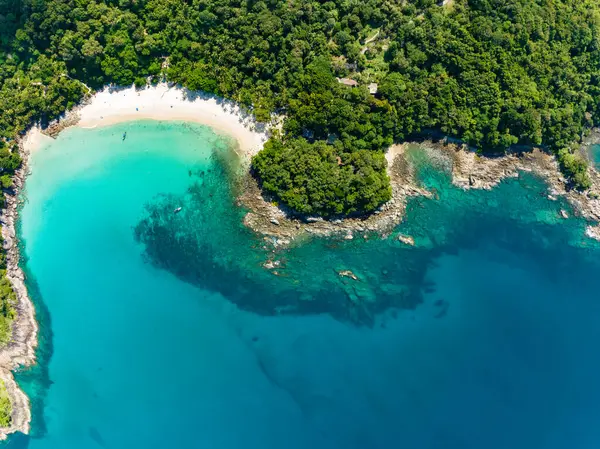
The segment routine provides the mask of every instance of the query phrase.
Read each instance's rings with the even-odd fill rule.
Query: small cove
[[[30,290],[47,314],[40,314],[45,354],[41,366],[17,376],[34,402],[33,436],[12,436],[5,446],[37,449],[162,447],[277,448],[395,448],[591,448],[600,437],[594,418],[600,413],[599,361],[595,343],[600,335],[599,254],[596,244],[583,238],[584,223],[576,219],[562,220],[557,212],[567,205],[547,200],[542,182],[529,175],[506,181],[493,191],[462,191],[451,186],[447,174],[415,155],[423,183],[437,192],[437,200],[413,199],[398,232],[414,236],[417,246],[409,249],[394,239],[314,240],[281,253],[281,276],[275,276],[260,266],[269,255],[263,241],[242,228],[242,212],[234,204],[225,161],[233,143],[204,127],[187,123],[139,121],[90,130],[72,128],[32,157],[32,174],[27,181],[20,226]],[[336,271],[350,268],[361,281],[341,280]]]

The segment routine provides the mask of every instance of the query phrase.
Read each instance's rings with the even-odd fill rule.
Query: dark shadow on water
[[[413,309],[422,303],[424,293],[433,293],[437,286],[424,278],[442,254],[455,254],[464,249],[476,249],[482,245],[493,244],[515,254],[528,254],[540,261],[539,268],[549,280],[568,275],[585,261],[590,248],[572,241],[584,233],[582,220],[557,221],[560,208],[570,209],[566,203],[548,201],[544,183],[530,174],[506,181],[492,191],[463,191],[451,186],[448,175],[437,168],[424,165],[421,176],[423,184],[438,191],[437,200],[416,197],[408,204],[406,220],[398,227],[400,233],[413,236],[418,243],[415,248],[405,247],[392,236],[386,240],[371,238],[366,241],[346,241],[341,238],[314,239],[286,250],[274,249],[269,240],[255,236],[241,224],[245,212],[234,204],[229,172],[216,156],[209,170],[191,177],[192,184],[184,196],[163,195],[147,206],[147,215],[134,229],[136,240],[143,244],[146,260],[158,268],[167,270],[182,280],[209,290],[219,292],[242,309],[265,315],[292,314],[329,314],[340,320],[373,327],[377,315],[389,309]],[[451,305],[445,302],[435,316],[442,319]],[[342,270],[352,270],[359,280],[339,276]],[[268,270],[262,266],[266,260],[277,261],[276,268]],[[185,204],[180,214],[173,214],[173,209]],[[478,267],[464,267],[476,276]]]
[[[146,214],[133,231],[149,264],[170,272],[186,282],[221,294],[242,309],[264,315],[299,314],[329,314],[339,320],[365,326],[386,326],[385,321],[377,320],[385,312],[386,319],[397,319],[399,309],[413,309],[419,306],[426,296],[433,297],[433,317],[442,321],[452,310],[452,302],[437,295],[437,284],[425,278],[429,270],[435,267],[440,256],[492,244],[506,251],[493,253],[502,263],[518,267],[522,256],[537,261],[537,268],[548,283],[576,278],[591,256],[597,258],[598,249],[582,239],[583,221],[575,219],[561,221],[557,218],[559,209],[571,210],[565,203],[547,201],[544,184],[529,174],[505,182],[492,191],[464,192],[449,185],[447,177],[434,170],[423,172],[423,184],[437,188],[438,199],[415,198],[408,203],[406,219],[397,229],[400,234],[414,236],[416,247],[406,247],[393,235],[387,239],[373,238],[348,241],[341,238],[315,239],[285,250],[275,249],[271,243],[251,233],[242,223],[245,211],[234,203],[236,186],[227,165],[217,151],[208,168],[189,173],[190,186],[184,195],[162,195],[146,206]],[[40,338],[37,352],[38,364],[17,373],[17,379],[31,399],[33,413],[32,438],[39,438],[45,434],[44,403],[51,382],[48,367],[53,352],[51,318],[32,273],[27,271],[26,249],[21,247],[22,264],[40,325]],[[265,361],[258,359],[258,365],[267,379],[284,390],[304,409],[301,396],[278,382]],[[6,447],[27,448],[29,437],[18,434],[10,437]],[[107,445],[98,430],[90,426],[89,437],[100,447]],[[270,271],[262,266],[267,260],[278,261],[278,266]],[[465,266],[466,270],[474,276],[482,276],[479,267]],[[342,270],[352,270],[358,280],[338,275]]]
[[[172,273],[180,279],[206,289],[219,292],[243,309],[264,315],[329,313],[342,320],[371,325],[376,314],[390,307],[408,308],[416,306],[421,300],[418,288],[402,290],[387,294],[371,281],[372,273],[359,274],[360,281],[339,277],[338,272],[357,262],[350,245],[339,239],[325,239],[287,250],[274,250],[271,241],[258,238],[242,225],[244,211],[234,204],[234,186],[226,180],[232,179],[224,163],[216,155],[209,169],[192,173],[190,185],[185,195],[162,195],[146,207],[147,215],[134,229],[135,239],[144,245],[145,258],[151,264]],[[405,284],[419,286],[429,258],[415,250],[410,266],[401,267],[402,273],[391,273],[391,278],[401,276]],[[262,265],[269,259],[277,260],[277,269],[267,270]],[[341,260],[326,258],[333,254],[346,254]],[[393,272],[394,264],[391,260],[389,270]],[[359,251],[363,251],[362,245],[358,244]]]

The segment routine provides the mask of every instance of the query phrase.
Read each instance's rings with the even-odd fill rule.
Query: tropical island
[[[12,207],[10,226],[14,226],[17,202],[14,197],[25,173],[19,148],[27,131],[35,125],[46,128],[74,107],[86,102],[108,85],[144,88],[166,82],[233,102],[242,112],[269,126],[270,134],[258,136],[252,152],[251,171],[262,191],[296,217],[314,216],[335,219],[360,217],[379,211],[394,195],[386,152],[393,145],[438,135],[456,138],[482,155],[501,156],[538,148],[558,164],[564,176],[565,192],[587,192],[596,174],[589,167],[579,146],[600,119],[600,7],[591,0],[510,0],[458,0],[438,4],[433,0],[341,2],[203,1],[98,2],[5,0],[0,5],[0,183]],[[16,334],[15,325],[24,309],[22,288],[13,286],[18,276],[18,253],[0,257],[0,344],[10,348]],[[24,429],[22,422],[14,423],[14,412],[0,394],[0,426]],[[34,361],[33,353],[25,360],[8,358],[2,365],[5,371]],[[219,127],[207,116],[197,121]],[[32,342],[20,340],[31,354]],[[167,110],[164,116],[182,118]],[[199,113],[191,109],[184,118]],[[35,330],[26,339],[36,338]]]

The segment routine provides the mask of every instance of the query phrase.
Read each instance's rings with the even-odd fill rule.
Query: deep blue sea
[[[548,201],[543,183],[528,173],[507,181],[490,191],[463,191],[452,186],[447,172],[415,145],[409,152],[424,185],[435,192],[435,199],[415,198],[409,204],[405,221],[386,240],[373,235],[348,241],[337,238],[308,240],[289,249],[274,252],[271,244],[242,226],[243,211],[235,204],[237,160],[230,141],[201,125],[140,121],[93,129],[70,128],[31,158],[32,174],[27,180],[19,228],[25,258],[24,265],[42,329],[38,365],[16,376],[33,401],[32,436],[15,435],[2,447],[40,449],[282,449],[597,449],[600,445],[600,248],[584,236],[585,223],[579,218],[561,219],[559,209],[571,210],[563,201]],[[407,247],[397,240],[397,233],[415,236],[416,247]],[[279,260],[277,275],[261,266],[267,260]],[[353,270],[359,280],[339,277],[340,270]]]

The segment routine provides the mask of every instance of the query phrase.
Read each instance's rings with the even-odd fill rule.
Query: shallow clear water
[[[543,183],[527,174],[487,192],[464,192],[451,186],[444,168],[430,162],[417,147],[411,153],[425,186],[436,191],[436,200],[416,199],[409,204],[406,220],[391,237],[311,240],[277,253],[269,243],[252,235],[240,224],[244,213],[234,203],[235,186],[228,176],[237,165],[227,141],[201,126],[180,123],[136,122],[91,130],[69,129],[49,146],[34,155],[20,225],[28,279],[42,326],[39,366],[18,374],[18,380],[32,397],[34,408],[33,436],[12,436],[5,446],[38,449],[87,448],[275,448],[554,449],[598,448],[600,405],[600,355],[599,249],[583,236],[584,223],[576,218],[562,220],[558,212],[565,204],[547,200]],[[397,232],[415,236],[416,248],[405,247],[396,239]],[[276,275],[261,266],[267,259],[281,261]],[[338,271],[350,268],[360,279],[339,278]]]
[[[596,144],[591,146],[589,151],[592,162],[595,164],[596,168],[600,168],[600,145]]]

